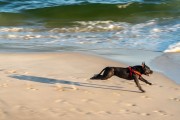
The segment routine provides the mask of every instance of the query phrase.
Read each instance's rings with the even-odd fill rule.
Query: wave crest
[[[121,23],[120,25],[119,22],[107,21],[76,21],[78,22],[73,22],[78,25],[73,26],[75,27],[71,27],[55,28],[50,31],[53,32],[62,32],[60,33],[64,32],[62,33],[71,32],[99,32],[114,31],[119,31],[124,29],[122,25],[121,27]]]
[[[163,51],[166,52],[180,52],[180,42],[177,43],[169,46],[167,50]]]

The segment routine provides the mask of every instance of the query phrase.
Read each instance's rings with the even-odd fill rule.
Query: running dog
[[[146,83],[147,84],[151,85],[153,84],[147,81],[147,80],[142,77],[142,73],[143,74],[148,76],[153,73],[153,72],[143,61],[142,65],[138,65],[130,67],[125,68],[121,67],[107,67],[102,70],[99,74],[95,74],[92,78],[89,79],[95,79],[106,80],[112,77],[112,76],[116,76],[124,79],[130,80],[134,80],[135,83],[141,92],[145,92],[145,89],[144,91],[139,83],[139,79],[140,80]]]

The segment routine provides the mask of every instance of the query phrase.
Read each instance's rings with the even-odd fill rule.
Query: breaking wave
[[[167,49],[163,52],[180,52],[180,42],[177,43],[169,46],[168,49]]]

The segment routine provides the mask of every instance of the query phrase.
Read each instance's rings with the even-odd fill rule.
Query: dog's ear
[[[142,62],[142,66],[144,69],[145,66],[145,62]]]

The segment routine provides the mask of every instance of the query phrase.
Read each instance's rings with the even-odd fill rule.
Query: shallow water
[[[170,20],[170,22],[165,21],[163,22],[155,19],[142,23],[134,24],[121,22],[107,21],[75,21],[76,25],[67,27],[53,28],[47,28],[43,26],[12,26],[0,27],[0,46],[1,46],[0,50],[3,51],[7,49],[7,48],[11,51],[22,49],[27,52],[32,51],[38,51],[36,52],[47,51],[52,52],[72,50],[77,51],[81,50],[98,49],[126,48],[131,49],[138,49],[154,51],[179,52],[180,48],[180,37],[178,33],[180,32],[180,25],[179,21],[174,22],[174,20]]]
[[[170,78],[176,82],[176,83],[180,84],[179,74],[180,72],[179,73],[180,67],[180,53],[166,53],[162,55],[157,57],[157,58],[152,61],[152,66],[154,66],[155,67],[157,71],[164,73],[164,75],[168,76]]]

